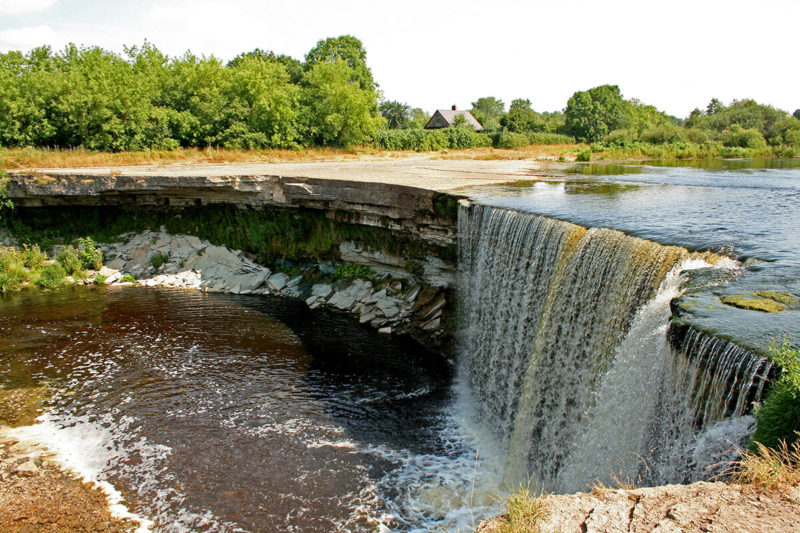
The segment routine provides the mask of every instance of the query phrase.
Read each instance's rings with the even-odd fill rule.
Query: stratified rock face
[[[446,246],[456,243],[456,228],[455,197],[422,188],[372,182],[273,176],[202,176],[105,175],[56,172],[50,174],[12,174],[7,187],[7,195],[19,207],[74,206],[181,207],[225,204],[250,208],[262,208],[267,206],[302,207],[325,211],[342,222],[408,232],[431,244]]]
[[[788,493],[764,493],[747,486],[701,482],[690,485],[671,485],[659,487],[628,490],[598,490],[592,493],[580,493],[572,495],[550,495],[543,498],[546,514],[540,522],[538,531],[567,533],[696,532],[782,533],[800,531],[800,490],[796,488]],[[485,521],[478,529],[481,533],[490,533],[497,530],[502,521],[501,517]]]

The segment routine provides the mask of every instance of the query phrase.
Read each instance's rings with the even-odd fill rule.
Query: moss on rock
[[[787,310],[787,305],[772,299],[756,296],[747,296],[740,294],[728,295],[721,298],[722,303],[731,306],[743,309],[750,310],[773,313],[781,313]]]
[[[785,305],[788,309],[793,309],[798,307],[798,298],[788,293],[772,291],[760,291],[752,293],[752,295],[757,297],[766,298]]]

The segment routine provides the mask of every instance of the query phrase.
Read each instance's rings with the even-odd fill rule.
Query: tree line
[[[0,54],[0,147],[76,147],[106,151],[128,151],[212,146],[236,149],[290,148],[371,144],[380,148],[429,150],[491,146],[517,148],[533,144],[566,144],[581,142],[624,149],[643,145],[722,147],[783,155],[800,154],[800,109],[791,114],[751,100],[736,100],[727,105],[716,99],[680,120],[636,99],[625,99],[617,85],[605,85],[574,93],[562,112],[537,112],[529,99],[514,99],[507,108],[501,100],[487,95],[472,102],[472,113],[485,129],[479,134],[463,123],[444,131],[423,130],[431,114],[401,102],[384,100],[369,67],[362,42],[347,35],[320,40],[302,60],[257,49],[240,55],[226,63],[214,57],[197,56],[189,52],[179,57],[168,57],[150,43],[126,48],[122,55],[96,47],[69,46],[56,53],[48,47],[38,47],[25,54],[17,51]]]
[[[226,64],[214,57],[202,57],[189,53],[170,59],[151,44],[126,48],[123,56],[100,48],[70,45],[56,54],[48,47],[37,48],[26,54],[16,51],[0,54],[0,146],[73,147],[110,151],[216,146],[236,149],[291,148],[313,145],[345,146],[362,143],[385,125],[378,109],[379,93],[366,62],[366,53],[359,39],[349,36],[320,40],[302,61],[258,49],[241,55]]]

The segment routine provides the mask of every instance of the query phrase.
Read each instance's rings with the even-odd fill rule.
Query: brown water
[[[384,526],[400,530],[454,529],[465,522],[475,451],[453,414],[457,409],[450,368],[442,358],[409,341],[403,342],[378,334],[347,317],[309,310],[301,303],[287,300],[135,288],[73,288],[51,293],[28,291],[3,300],[0,306],[0,374],[5,387],[49,382],[55,395],[43,422],[78,462],[121,490],[135,512],[154,520],[160,531],[374,531]]]

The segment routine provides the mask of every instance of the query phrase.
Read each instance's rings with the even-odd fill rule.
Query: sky
[[[367,60],[385,98],[430,111],[455,105],[467,109],[478,97],[493,96],[509,104],[514,98],[528,98],[537,112],[562,110],[572,93],[606,83],[619,85],[625,98],[636,98],[678,117],[685,117],[696,107],[703,108],[714,97],[726,103],[736,99],[750,98],[791,112],[800,107],[800,39],[796,30],[800,15],[800,0],[561,0],[427,1],[297,0],[0,0],[0,51],[23,50],[46,44],[57,50],[70,42],[122,52],[124,45],[137,45],[147,40],[172,57],[188,51],[227,60],[258,47],[301,59],[321,39],[347,34],[360,38],[367,51]]]

